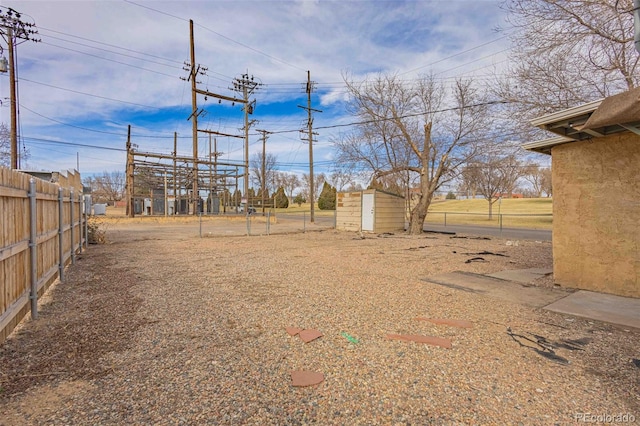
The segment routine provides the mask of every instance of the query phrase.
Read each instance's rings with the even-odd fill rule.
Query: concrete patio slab
[[[553,302],[567,296],[570,293],[561,289],[553,289],[529,286],[524,285],[521,283],[489,276],[458,271],[456,272],[441,274],[422,279],[423,281],[452,288],[459,290],[470,292],[539,308],[546,306]]]
[[[422,281],[454,289],[518,303],[537,308],[543,308],[550,311],[586,318],[628,327],[640,328],[640,299],[624,297],[582,290],[576,291],[571,289],[535,287],[525,284],[531,281],[522,281],[532,276],[540,277],[546,275],[548,270],[536,268],[527,270],[504,271],[489,275],[484,275],[458,271],[436,275],[422,279]]]
[[[568,296],[554,302],[544,308],[544,309],[560,313],[572,315],[640,329],[640,299],[630,298],[594,292],[584,290],[580,290]]]
[[[496,278],[523,283],[530,283],[539,278],[549,275],[553,273],[553,269],[535,268],[528,268],[530,269],[513,270],[509,270],[501,271],[486,275]]]

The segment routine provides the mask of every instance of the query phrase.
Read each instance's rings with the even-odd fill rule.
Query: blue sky
[[[277,156],[279,170],[300,173],[309,172],[308,146],[299,138],[307,113],[297,105],[306,105],[305,83],[308,69],[317,85],[312,97],[312,107],[324,111],[314,115],[314,127],[321,127],[314,148],[314,171],[329,173],[334,155],[330,139],[345,128],[331,127],[356,121],[344,109],[345,91],[342,76],[347,72],[357,81],[379,72],[396,73],[408,81],[422,73],[432,73],[445,83],[462,76],[485,81],[506,64],[508,39],[494,29],[506,25],[498,1],[384,1],[360,0],[319,1],[307,0],[260,1],[227,0],[195,1],[3,1],[2,7],[12,7],[37,26],[42,43],[25,42],[18,46],[18,66],[21,142],[30,152],[27,168],[39,170],[63,170],[76,168],[77,157],[82,175],[124,169],[127,126],[132,125],[132,141],[143,151],[171,153],[174,131],[179,135],[178,154],[192,154],[191,125],[187,118],[191,110],[190,83],[184,81],[183,61],[189,61],[189,18],[194,20],[196,62],[209,69],[199,88],[232,97],[232,80],[247,72],[263,84],[255,93],[256,109],[251,118],[257,120],[250,137],[250,157],[263,148],[255,129],[277,132],[268,138],[267,151]],[[198,105],[207,111],[200,119],[199,128],[239,135],[244,120],[240,106],[198,96]],[[221,161],[242,162],[243,146],[240,139],[216,137]],[[8,76],[0,75],[0,122],[10,123]],[[208,157],[208,135],[202,134],[199,139],[199,156]]]

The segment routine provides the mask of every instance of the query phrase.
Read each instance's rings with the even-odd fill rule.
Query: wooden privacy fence
[[[75,263],[76,253],[81,252],[84,243],[86,247],[87,224],[85,212],[89,212],[83,205],[82,185],[79,173],[70,172],[66,175],[56,173],[52,174],[58,182],[54,183],[34,177],[28,174],[0,167],[0,216],[2,221],[0,232],[0,343],[4,341],[30,309],[32,318],[37,318],[37,300],[56,279],[63,280],[65,267],[69,262]]]

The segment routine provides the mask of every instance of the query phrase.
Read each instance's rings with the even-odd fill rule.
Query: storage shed
[[[553,216],[553,261],[554,281],[560,285],[630,297],[640,297],[640,175],[638,168],[640,161],[640,88],[631,91],[545,116],[532,121],[533,125],[560,135],[553,138],[524,144],[525,149],[552,155]]]
[[[372,189],[363,191],[341,192],[337,194],[336,219],[336,229],[340,230],[369,232],[374,233],[393,232],[405,229],[405,202],[404,197],[378,190]]]

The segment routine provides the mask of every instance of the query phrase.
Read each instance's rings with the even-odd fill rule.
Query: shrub
[[[301,194],[297,194],[294,198],[293,202],[297,204],[298,204],[299,207],[304,203],[306,202],[306,198]]]
[[[89,216],[87,224],[87,238],[89,244],[102,244],[106,243],[106,231],[103,227],[105,224],[94,216]]]

